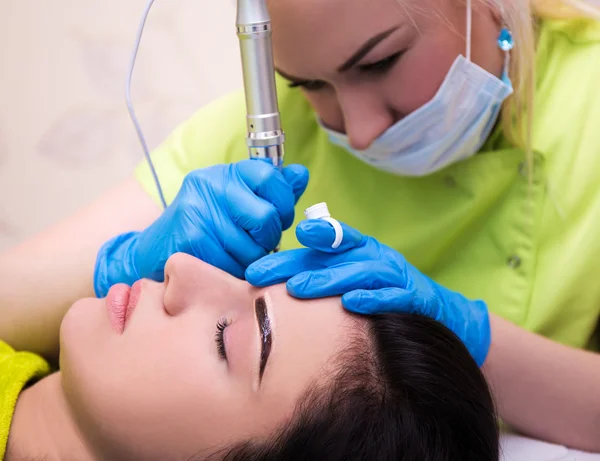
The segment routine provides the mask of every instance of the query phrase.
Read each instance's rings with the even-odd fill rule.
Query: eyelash
[[[402,54],[404,52],[398,52],[383,59],[374,63],[363,65],[358,67],[362,71],[370,72],[378,74],[385,73],[394,66]]]
[[[224,341],[224,332],[228,325],[229,327],[229,322],[224,319],[218,321],[216,326],[217,330],[215,336],[215,341],[217,345],[218,355],[219,353],[220,358],[226,361],[227,359],[226,351]]]
[[[367,72],[376,75],[380,75],[384,74],[394,66],[403,53],[404,52],[398,52],[374,63],[360,66],[357,68],[363,72]],[[309,81],[293,82],[289,83],[289,88],[301,88],[307,91],[317,91],[323,88],[326,84],[325,82],[318,80],[307,80]]]
[[[309,81],[292,82],[287,85],[291,88],[301,88],[307,91],[317,91],[321,89],[325,86],[325,82],[317,80],[307,80]]]

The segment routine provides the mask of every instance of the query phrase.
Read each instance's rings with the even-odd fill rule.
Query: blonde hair
[[[473,5],[478,2],[487,4],[501,19],[514,37],[515,47],[511,52],[509,75],[515,92],[504,103],[500,122],[503,135],[510,143],[525,150],[527,154],[527,168],[530,187],[532,183],[533,163],[532,129],[534,116],[536,48],[537,24],[539,19],[581,19],[586,18],[600,20],[600,0],[472,0]],[[410,12],[405,0],[397,0],[398,4],[410,17]],[[440,20],[447,20],[444,16],[440,14]],[[411,5],[412,10],[419,8]],[[461,0],[466,4],[466,0]]]
[[[512,143],[526,150],[529,177],[533,169],[532,132],[535,91],[536,37],[536,19],[558,19],[591,18],[600,19],[600,5],[594,0],[479,0],[486,2],[499,13],[506,25],[511,31],[515,40],[516,46],[511,52],[511,63],[509,72],[514,88],[514,95],[506,101],[502,112],[501,123],[504,136]]]

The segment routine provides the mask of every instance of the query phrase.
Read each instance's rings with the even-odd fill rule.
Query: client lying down
[[[492,400],[485,380],[464,346],[449,330],[434,321],[414,315],[396,314],[362,317],[345,312],[338,297],[305,302],[290,297],[282,285],[260,290],[190,256],[176,253],[167,263],[164,284],[142,280],[132,287],[114,286],[106,300],[84,299],[72,306],[61,326],[60,371],[41,377],[49,371],[44,361],[28,353],[15,353],[0,342],[0,376],[0,402],[0,441],[5,420],[10,428],[5,460],[156,461],[223,460],[231,461],[316,460],[493,461],[499,458],[497,423]],[[13,405],[20,390],[19,379],[30,382]]]

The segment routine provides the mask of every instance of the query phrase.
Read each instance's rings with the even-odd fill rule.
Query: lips
[[[123,284],[118,284],[111,287],[107,295],[105,302],[108,312],[110,324],[119,334],[123,333],[126,324],[137,304],[141,294],[141,281],[136,281],[131,288],[127,285]]]

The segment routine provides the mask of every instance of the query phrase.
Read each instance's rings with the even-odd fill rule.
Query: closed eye
[[[215,340],[217,347],[218,354],[221,359],[227,361],[227,357],[225,345],[224,340],[224,332],[227,327],[230,323],[225,319],[223,319],[218,321],[216,326],[217,330],[215,334]]]
[[[404,51],[400,51],[381,60],[373,63],[358,66],[358,70],[364,73],[368,73],[376,76],[385,74],[387,72],[398,62],[399,58],[403,55]],[[287,85],[291,88],[301,88],[304,90],[313,92],[323,89],[327,84],[326,82],[319,80],[304,80],[302,81],[292,81]]]
[[[304,81],[294,81],[289,83],[288,86],[291,88],[301,88],[307,91],[317,91],[323,88],[326,84],[325,82],[318,80],[308,80]]]
[[[366,64],[358,66],[360,71],[378,74],[382,74],[386,72],[392,68],[397,62],[403,53],[402,51],[391,55],[384,59],[370,64]]]

